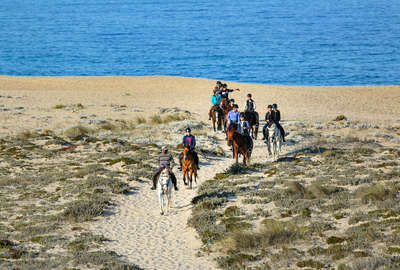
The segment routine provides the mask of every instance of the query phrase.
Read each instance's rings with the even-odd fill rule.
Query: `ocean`
[[[154,75],[170,75],[207,78],[243,82],[296,85],[377,85],[400,84],[400,0],[302,0],[207,1],[169,0],[157,1],[133,0],[2,0],[0,7],[0,75],[50,76],[73,75],[126,75],[131,76]]]

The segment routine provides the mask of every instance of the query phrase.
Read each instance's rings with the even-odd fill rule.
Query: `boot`
[[[177,186],[174,186],[175,191],[178,191],[179,190]]]
[[[155,190],[156,188],[157,187],[153,186],[152,185],[151,190]]]

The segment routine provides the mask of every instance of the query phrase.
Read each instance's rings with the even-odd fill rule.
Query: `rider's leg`
[[[258,112],[254,112],[256,120],[256,126],[260,125],[259,124],[259,116]]]
[[[264,125],[263,128],[263,136],[262,140],[266,140],[267,139],[265,135],[266,129],[268,127],[268,123]]]
[[[178,169],[181,171],[182,169],[182,165],[183,153],[180,153],[179,156],[179,163],[180,165]]]
[[[176,177],[173,172],[169,172],[170,177],[176,191],[177,190],[178,190],[177,184],[177,180]]]
[[[209,120],[211,120],[212,115],[212,111],[214,106],[211,106],[211,109],[209,111]]]
[[[152,190],[156,189],[157,182],[158,178],[162,171],[164,169],[160,167],[155,173],[153,176],[152,182],[153,180],[153,186],[151,188]]]
[[[285,138],[285,132],[283,128],[280,124],[281,123],[277,123],[277,125],[279,129],[282,136],[284,143],[286,141]]]
[[[199,166],[199,158],[197,152],[193,150],[192,153],[193,151],[193,155],[195,160],[196,166],[198,170],[200,169]]]

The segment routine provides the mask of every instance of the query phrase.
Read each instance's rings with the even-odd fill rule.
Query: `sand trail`
[[[191,200],[196,194],[196,189],[202,182],[213,178],[217,172],[221,172],[234,163],[233,159],[225,157],[213,157],[208,159],[203,159],[198,181],[193,190],[188,190],[183,186],[182,175],[178,170],[174,170],[178,180],[179,192],[174,192],[173,207],[167,216],[161,216],[159,212],[158,200],[155,191],[150,190],[149,182],[136,184],[137,193],[127,196],[121,196],[113,214],[102,218],[91,226],[94,231],[112,240],[107,245],[107,249],[111,249],[121,255],[128,261],[146,269],[217,269],[216,262],[210,257],[205,256],[201,257],[195,256],[201,246],[201,242],[195,230],[186,225],[191,213]],[[266,161],[266,146],[260,139],[254,142],[256,146],[253,153],[252,162]],[[229,150],[221,133],[217,135],[224,150]]]

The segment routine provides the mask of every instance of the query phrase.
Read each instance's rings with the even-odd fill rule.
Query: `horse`
[[[227,131],[227,143],[230,147],[233,143],[233,154],[237,164],[238,162],[238,156],[240,153],[243,157],[243,161],[244,165],[248,165],[250,164],[251,152],[250,146],[247,140],[243,135],[236,132],[237,128],[237,124],[235,123],[236,124],[231,123],[228,127],[226,133]]]
[[[189,188],[192,189],[193,176],[194,176],[194,180],[197,184],[197,168],[195,160],[193,155],[192,154],[188,145],[184,145],[183,149],[182,168],[184,185],[188,185],[186,182],[186,178],[187,178],[189,183]]]
[[[214,133],[216,130],[216,121],[217,123],[217,128],[218,130],[222,130],[223,115],[221,114],[223,113],[221,109],[217,109],[215,105],[211,110],[211,115],[213,126]]]
[[[250,134],[253,139],[257,140],[258,133],[259,123],[255,114],[257,112],[253,112],[247,111],[245,113],[245,120],[249,122],[250,128]]]
[[[228,114],[233,108],[230,104],[227,99],[223,98],[221,103],[221,107],[224,114],[223,121],[222,119],[222,124],[224,128],[224,132],[226,133],[227,116]]]
[[[273,157],[275,161],[279,159],[279,155],[281,151],[281,147],[283,143],[283,138],[279,129],[275,123],[272,123],[266,130],[267,134],[265,134],[267,139],[266,141],[268,148],[269,155],[271,155],[271,141],[272,143]],[[273,130],[273,132],[271,138],[269,136],[269,130]]]
[[[162,215],[166,214],[171,206],[172,196],[172,181],[168,172],[165,168],[160,175],[158,181],[158,186],[157,184],[158,190],[158,194],[160,206],[160,214]]]

